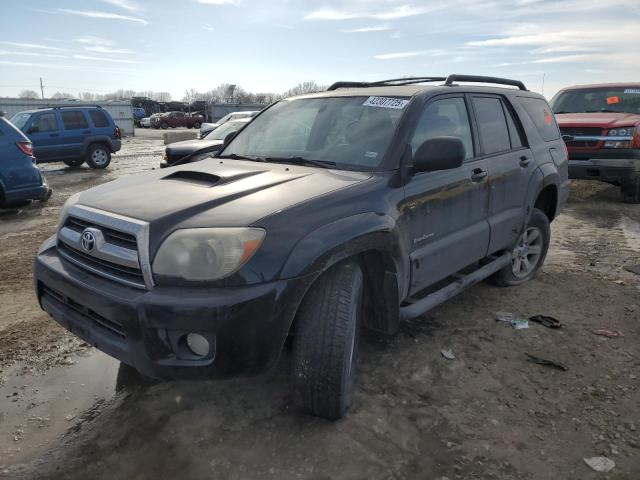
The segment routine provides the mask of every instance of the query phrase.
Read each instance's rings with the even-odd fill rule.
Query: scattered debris
[[[590,458],[584,458],[585,463],[592,469],[598,472],[602,472],[607,473],[611,471],[615,466],[615,462],[607,457],[592,457]]]
[[[64,420],[70,421],[74,419],[75,417],[75,415],[71,414],[67,414],[64,418],[66,419]]]
[[[613,338],[621,336],[621,333],[617,331],[605,329],[597,329],[592,331],[593,334],[601,336],[604,336],[608,338]]]
[[[553,329],[561,328],[562,326],[561,322],[553,317],[544,315],[536,315],[529,318],[530,321],[534,322],[539,323],[544,326],[550,328],[555,328]]]
[[[451,349],[442,349],[441,352],[442,356],[447,359],[450,360],[454,360],[455,358],[455,356]]]
[[[620,280],[615,280],[614,282],[615,284],[623,286],[626,285],[626,282],[622,281],[624,280],[618,279]]]
[[[569,370],[565,365],[554,361],[541,358],[530,354],[525,352],[525,353],[531,362],[565,371]]]
[[[508,323],[516,330],[524,329],[528,329],[529,327],[528,319],[520,317],[512,313],[506,312],[496,312],[496,321]]]
[[[640,265],[627,265],[629,266],[624,266],[623,268],[628,271],[635,274],[640,275]]]

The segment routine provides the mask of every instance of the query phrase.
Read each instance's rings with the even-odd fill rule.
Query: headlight
[[[174,277],[179,277],[189,281],[208,281],[224,278],[239,270],[253,255],[257,250],[262,242],[265,235],[265,230],[257,228],[196,228],[178,230],[172,233],[160,246],[153,263],[153,274]]]
[[[612,129],[608,131],[607,136],[612,138],[611,139],[604,142],[604,148],[632,148],[633,136],[635,132],[635,127],[621,127],[623,128]]]

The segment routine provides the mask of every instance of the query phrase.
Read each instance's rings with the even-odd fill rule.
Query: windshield
[[[614,87],[612,88],[600,88],[578,89],[561,92],[552,100],[551,104],[555,114],[568,113],[585,113],[598,112],[631,113],[636,114],[640,113],[640,87]]]
[[[31,114],[29,113],[19,113],[15,115],[10,120],[13,125],[21,131],[26,124],[31,116]]]
[[[222,156],[232,155],[270,159],[300,157],[310,160],[335,163],[338,168],[368,170],[379,166],[390,143],[395,129],[408,102],[408,98],[368,97],[323,97],[286,100],[279,102],[257,117],[235,138],[224,151]]]
[[[209,140],[224,140],[227,135],[232,132],[238,131],[244,126],[244,122],[228,122],[207,133],[203,136]]]

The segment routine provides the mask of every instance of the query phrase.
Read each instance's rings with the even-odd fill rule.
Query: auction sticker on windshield
[[[387,97],[370,96],[363,104],[363,106],[367,106],[383,108],[402,109],[409,103],[409,99]]]

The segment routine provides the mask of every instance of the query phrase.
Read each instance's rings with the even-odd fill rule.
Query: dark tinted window
[[[509,150],[511,147],[508,128],[501,100],[497,98],[479,97],[473,99],[476,114],[481,143],[485,154],[490,154]]]
[[[465,147],[466,154],[466,158],[474,157],[472,137],[466,105],[463,98],[445,98],[447,99],[438,100],[428,105],[422,114],[417,126],[411,142],[411,146],[414,153],[425,140],[440,136],[452,136],[460,138]]]
[[[34,120],[30,128],[37,127],[38,132],[43,132],[58,131],[58,123],[54,112],[50,113],[46,113],[38,115]]]
[[[62,111],[61,115],[65,130],[82,129],[88,128],[88,124],[83,112],[79,111]]]
[[[513,114],[506,104],[503,103],[504,111],[506,116],[509,132],[511,143],[511,148],[515,149],[522,147],[524,143],[521,136],[520,131],[517,127],[515,121]]]
[[[519,97],[520,102],[533,122],[544,141],[552,141],[560,138],[560,133],[551,109],[545,100],[537,98]]]
[[[89,114],[93,123],[96,128],[101,128],[109,126],[109,122],[106,116],[103,111],[97,110],[89,110]]]

